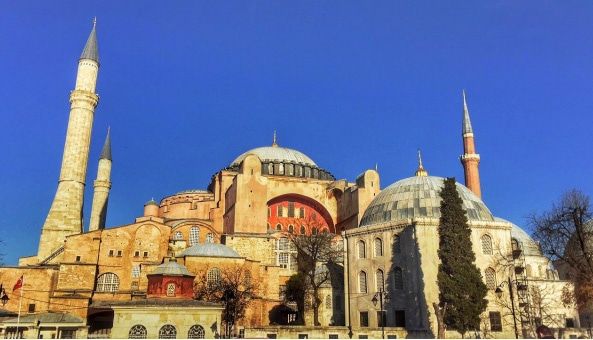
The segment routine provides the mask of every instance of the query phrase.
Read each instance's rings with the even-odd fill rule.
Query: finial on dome
[[[272,145],[273,147],[277,147],[278,146],[277,141],[277,134],[276,130],[274,130],[273,137],[273,141]]]
[[[424,177],[428,176],[428,174],[426,170],[424,169],[422,161],[421,151],[419,148],[417,152],[418,156],[418,168],[415,173],[415,176],[420,177]]]

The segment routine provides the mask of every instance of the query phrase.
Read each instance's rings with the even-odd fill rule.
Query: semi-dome
[[[316,163],[309,157],[300,151],[288,148],[277,146],[268,146],[266,147],[260,147],[247,151],[236,158],[231,164],[231,166],[239,165],[248,155],[252,154],[258,157],[263,162],[280,162],[293,163],[312,166],[313,167],[317,167]]]
[[[441,199],[439,194],[444,185],[444,178],[432,176],[416,176],[397,181],[383,190],[375,197],[366,210],[361,221],[361,226],[366,226],[404,219],[424,217],[433,218],[440,218],[440,205]],[[494,217],[484,203],[473,193],[466,187],[456,182],[457,190],[463,202],[463,208],[467,211],[467,216],[470,221],[494,221]]]
[[[149,274],[152,275],[157,275],[178,276],[193,276],[186,267],[180,264],[173,260],[164,263],[156,267],[154,271]]]
[[[190,247],[184,250],[180,255],[182,257],[186,256],[201,257],[214,257],[235,258],[239,258],[241,257],[237,252],[230,248],[222,244],[214,243],[207,243],[203,244],[197,244]]]

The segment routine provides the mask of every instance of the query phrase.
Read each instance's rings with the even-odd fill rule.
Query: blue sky
[[[61,2],[0,1],[0,122],[3,165],[0,169],[0,228],[6,264],[15,264],[18,257],[36,253],[39,233],[56,189],[69,110],[68,96],[74,85],[77,61],[90,30],[93,16],[97,16],[101,64],[98,87],[100,101],[94,121],[85,205],[85,225],[88,221],[97,161],[107,128],[111,126],[114,163],[107,226],[127,224],[142,213],[143,203],[189,188],[205,188],[212,174],[228,165],[236,156],[249,149],[271,144],[273,130],[278,130],[279,145],[301,150],[337,177],[353,181],[359,173],[378,164],[383,187],[415,173],[417,147],[423,150],[424,163],[430,175],[464,177],[458,157],[461,153],[461,89],[466,88],[481,163],[480,170],[484,200],[494,214],[524,226],[529,213],[545,210],[565,190],[576,187],[591,195],[593,103],[593,2],[575,1],[422,2],[418,1],[194,1],[167,3],[148,1]]]

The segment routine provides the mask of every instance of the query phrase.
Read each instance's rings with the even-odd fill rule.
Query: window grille
[[[194,226],[190,228],[189,245],[192,246],[198,244],[199,242],[200,228],[196,226]]]
[[[361,240],[359,240],[358,243],[358,257],[362,259],[362,258],[366,258],[366,255],[365,242]]]
[[[147,330],[145,326],[141,325],[134,325],[130,330],[128,336],[129,339],[146,339],[147,337]]]
[[[380,268],[376,273],[376,283],[377,287],[376,288],[378,292],[383,291],[384,291],[384,273]]]
[[[487,268],[485,271],[485,279],[487,288],[492,290],[496,289],[496,274],[495,270],[491,268]]]
[[[400,237],[399,235],[395,235],[393,239],[394,241],[394,253],[398,254],[401,253],[401,248]]]
[[[399,267],[395,267],[394,270],[393,274],[394,278],[394,288],[399,290],[403,289],[403,276],[402,269]]]
[[[490,327],[491,331],[495,331],[499,332],[502,331],[501,315],[500,312],[489,312]]]
[[[99,276],[97,282],[97,292],[117,292],[119,287],[119,283],[120,281],[117,275],[113,273],[104,273]]]
[[[216,268],[213,268],[209,270],[207,274],[207,280],[208,284],[214,284],[219,282],[221,277],[221,273],[220,269]]]
[[[327,295],[325,301],[325,308],[329,310],[333,309],[332,308],[332,299],[331,295]]]
[[[214,243],[214,234],[212,233],[208,233],[206,236],[206,243]]]
[[[365,272],[363,271],[362,270],[359,274],[359,292],[362,293],[367,293],[367,276]]]
[[[488,235],[486,234],[481,237],[482,248],[483,254],[490,255],[494,254],[493,253],[492,238]]]
[[[176,337],[176,332],[177,334],[176,328],[172,325],[169,324],[162,326],[159,331],[159,339],[175,339]]]
[[[199,325],[194,325],[189,329],[188,334],[188,338],[191,339],[201,339],[205,338],[205,331],[203,327]]]
[[[374,243],[374,248],[375,256],[383,256],[383,244],[381,239],[379,238],[375,238]]]
[[[176,288],[175,283],[169,283],[167,286],[167,293],[166,291],[167,296],[175,296],[176,290]]]
[[[139,265],[135,265],[132,267],[132,271],[131,274],[132,278],[139,278],[140,276],[140,267]]]

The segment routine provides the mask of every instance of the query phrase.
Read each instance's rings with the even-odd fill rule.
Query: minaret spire
[[[96,93],[96,87],[99,68],[97,47],[96,28],[94,24],[78,64],[75,88],[70,95],[71,106],[57,191],[46,219],[43,226],[37,255],[40,262],[46,259],[63,245],[67,236],[81,233],[83,229],[83,213],[84,191],[87,171],[94,112],[99,99]]]
[[[276,130],[274,130],[273,137],[273,141],[272,145],[273,147],[277,147],[278,146],[277,141],[277,134]]]
[[[462,91],[463,103],[463,110],[462,133],[464,154],[460,158],[464,169],[465,185],[475,194],[479,197],[481,197],[481,192],[480,179],[478,167],[480,160],[480,155],[476,153],[475,143],[473,130],[470,119],[465,90]]]
[[[421,151],[419,148],[417,151],[418,163],[418,167],[415,173],[415,176],[420,177],[424,177],[428,176],[428,174],[426,170],[424,169],[422,161]]]
[[[94,191],[91,214],[89,226],[89,231],[92,231],[105,228],[106,215],[108,202],[108,199],[111,186],[110,176],[112,167],[110,128],[108,128],[104,145],[99,160],[96,180],[94,182]]]

